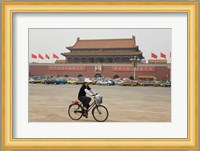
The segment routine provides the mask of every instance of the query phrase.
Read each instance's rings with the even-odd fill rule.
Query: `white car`
[[[113,80],[116,85],[120,85],[124,82],[120,79],[115,79]]]
[[[29,78],[29,83],[34,83],[35,79],[33,78]]]
[[[113,82],[109,80],[105,79],[106,80],[101,80],[97,82],[97,85],[113,85]]]

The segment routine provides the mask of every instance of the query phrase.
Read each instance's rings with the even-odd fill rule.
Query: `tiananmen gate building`
[[[171,64],[166,63],[168,61],[161,59],[160,62],[158,58],[155,62],[151,59],[149,63],[143,63],[141,59],[144,59],[142,52],[136,44],[135,35],[130,38],[122,39],[101,39],[81,40],[79,37],[73,46],[69,46],[65,47],[71,52],[60,53],[65,57],[65,60],[58,60],[54,63],[44,64],[46,63],[29,63],[29,76],[60,76],[77,77],[81,76],[90,78],[99,76],[104,77],[113,78],[117,77],[124,78],[128,78],[133,76],[133,70],[135,67],[135,75],[134,79],[144,79],[155,80],[153,79],[162,80],[170,80],[170,76]],[[134,58],[137,58],[137,67],[130,61]]]

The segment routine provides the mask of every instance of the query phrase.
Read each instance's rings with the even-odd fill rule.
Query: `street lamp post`
[[[136,75],[136,71],[137,65],[139,61],[139,58],[136,56],[134,56],[134,57],[130,59],[132,65],[133,71],[133,77],[135,80]]]

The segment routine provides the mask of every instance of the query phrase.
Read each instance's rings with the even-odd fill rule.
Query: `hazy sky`
[[[46,62],[51,62],[57,59],[52,60],[53,53],[59,56],[59,59],[66,59],[60,53],[66,52],[70,51],[65,48],[68,46],[73,46],[79,36],[81,40],[82,39],[113,39],[128,38],[132,38],[132,36],[136,36],[136,45],[138,45],[140,50],[143,52],[143,56],[147,59],[151,59],[151,52],[157,54],[159,60],[160,58],[160,52],[166,54],[168,62],[170,62],[170,53],[172,49],[172,30],[170,29],[114,29],[71,29],[29,29],[29,60],[37,62],[45,62],[45,60],[37,59],[31,59],[31,55],[32,53],[36,55],[41,54],[45,59],[45,54],[49,55],[51,59],[49,60],[46,59]]]

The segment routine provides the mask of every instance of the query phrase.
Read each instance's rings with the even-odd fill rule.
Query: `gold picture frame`
[[[2,27],[3,37],[2,46],[2,145],[3,149],[197,149],[198,147],[198,2],[127,2],[2,2]],[[18,12],[89,12],[182,12],[187,13],[188,17],[188,138],[186,139],[122,139],[118,138],[112,139],[56,139],[18,139],[12,137],[13,122],[12,109],[13,108],[12,101],[12,95],[13,91],[12,82],[12,73],[13,75],[12,60],[13,56],[12,49],[12,14]]]

